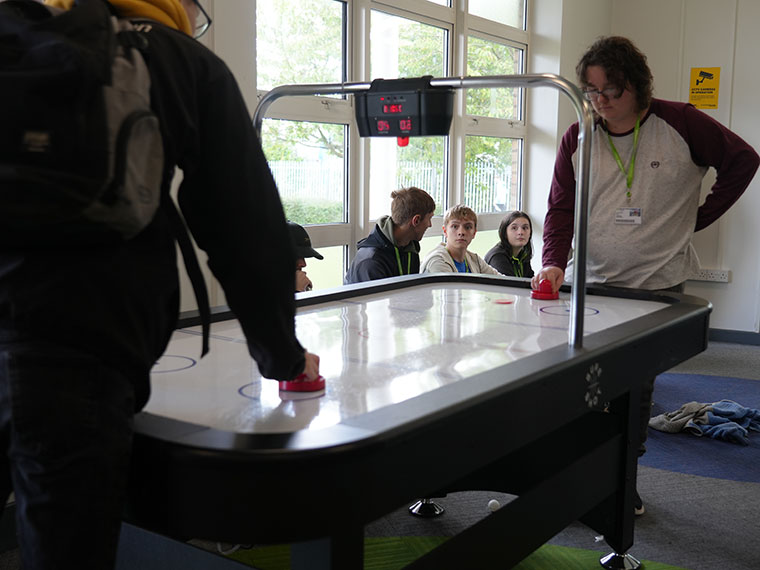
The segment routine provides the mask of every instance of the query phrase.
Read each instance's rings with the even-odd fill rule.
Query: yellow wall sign
[[[691,69],[691,73],[689,95],[689,102],[698,108],[709,109],[718,109],[720,77],[720,67],[697,67]]]

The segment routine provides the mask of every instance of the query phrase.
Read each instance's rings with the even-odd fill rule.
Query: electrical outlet
[[[720,282],[726,283],[730,281],[730,270],[720,269],[705,269],[703,268],[698,271],[692,279],[697,281]]]

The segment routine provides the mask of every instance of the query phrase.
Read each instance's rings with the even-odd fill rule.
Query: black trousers
[[[15,494],[17,535],[24,568],[28,570],[77,569],[105,569],[113,567],[117,548],[132,440],[132,422],[134,410],[134,390],[131,382],[117,370],[107,366],[91,355],[45,342],[22,341],[0,344],[0,503],[4,507],[11,490]]]
[[[650,377],[643,380],[642,386],[640,406],[639,457],[643,455],[646,451],[645,443],[648,436],[648,423],[651,416],[651,411],[653,403],[653,394],[655,381],[655,377]],[[670,292],[683,293],[684,289],[684,283],[665,289],[658,291],[665,292]]]

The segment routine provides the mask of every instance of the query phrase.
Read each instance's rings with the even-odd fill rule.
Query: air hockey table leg
[[[408,508],[409,512],[413,515],[428,518],[439,516],[445,512],[445,508],[431,499],[429,498],[424,498],[419,500]]]
[[[639,560],[629,554],[619,554],[614,552],[604,556],[600,560],[600,565],[604,568],[610,570],[639,570],[642,566]]]

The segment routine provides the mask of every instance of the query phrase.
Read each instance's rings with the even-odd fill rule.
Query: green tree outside
[[[342,33],[345,4],[335,0],[268,0],[257,3],[257,88],[266,90],[284,84],[339,82],[344,79]],[[343,161],[345,154],[345,130],[343,126],[312,122],[265,120],[262,138],[268,161],[312,161],[329,157]],[[398,68],[400,77],[415,77],[438,74],[432,71],[446,68],[445,34],[437,27],[415,24],[398,27]],[[468,39],[467,74],[472,76],[512,74],[520,71],[522,51],[514,47],[470,35]],[[511,139],[495,137],[469,136],[465,145],[465,173],[474,176],[477,169],[485,165],[517,170],[513,162],[518,150]],[[467,93],[467,114],[512,119],[519,119],[519,91],[515,89],[470,89]],[[338,202],[310,197],[308,191],[295,198],[283,197],[287,217],[303,225],[344,221],[343,194]],[[430,164],[440,181],[444,179],[444,166],[440,159],[443,141],[440,137],[420,137],[398,154],[398,159],[405,165]],[[491,191],[489,182],[482,180],[465,189],[467,203],[477,203],[477,195]],[[397,177],[401,185],[415,173],[405,171],[400,161]]]

